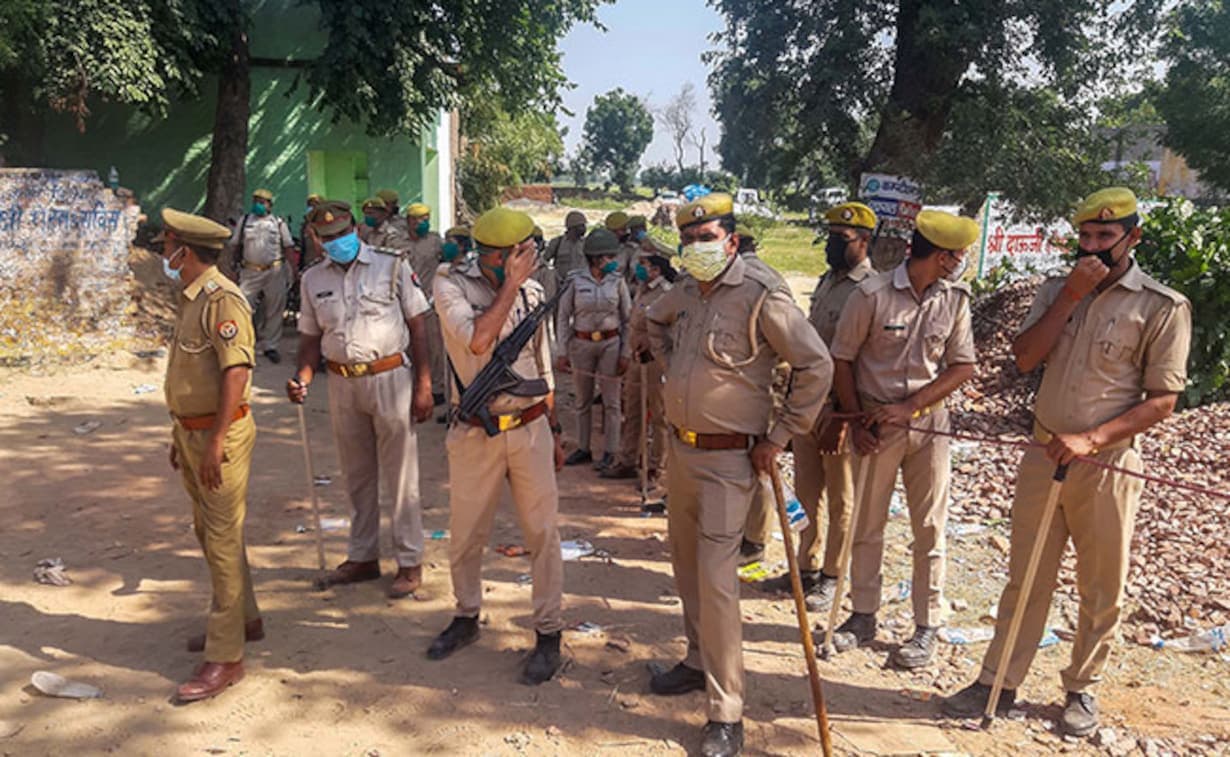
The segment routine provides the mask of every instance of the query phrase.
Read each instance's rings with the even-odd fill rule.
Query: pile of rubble
[[[1154,635],[1177,636],[1230,621],[1230,542],[1224,534],[1230,522],[1230,500],[1147,482],[1136,521],[1128,586],[1130,635],[1144,644]],[[973,327],[979,359],[976,375],[954,404],[954,429],[960,432],[1006,440],[1024,441],[1029,438],[1032,407],[1041,372],[1022,375],[1012,362],[1011,341],[1029,308],[1040,279],[1017,282],[976,300],[973,310]],[[1224,463],[1230,444],[1230,402],[1180,412],[1146,434],[1140,444],[1146,474],[1223,491],[1230,491],[1230,467]],[[959,445],[955,456],[952,494],[954,519],[965,522],[994,521],[1008,516],[1021,450],[1013,447],[985,442]],[[1059,593],[1075,597],[1074,553],[1068,548]]]

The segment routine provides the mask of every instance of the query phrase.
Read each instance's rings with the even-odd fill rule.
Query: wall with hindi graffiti
[[[107,188],[93,170],[0,169],[0,364],[19,364],[38,358],[97,353],[124,343],[133,331],[127,319],[132,303],[129,252],[139,210]]]

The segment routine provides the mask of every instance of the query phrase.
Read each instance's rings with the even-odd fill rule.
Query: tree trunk
[[[248,39],[240,6],[238,0],[230,0],[228,9],[234,24],[231,33],[231,48],[219,73],[218,90],[211,146],[211,161],[207,181],[207,193],[203,214],[225,225],[237,219],[244,201],[250,106],[250,63]]]

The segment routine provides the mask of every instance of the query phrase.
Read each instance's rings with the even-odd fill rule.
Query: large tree
[[[1230,5],[1222,0],[1189,0],[1176,9],[1170,19],[1165,54],[1170,63],[1165,82],[1156,99],[1156,104],[1167,125],[1166,144],[1182,154],[1191,166],[1200,171],[1203,179],[1225,191],[1230,191]]]
[[[526,110],[513,116],[492,101],[484,98],[475,98],[467,102],[461,113],[465,144],[458,167],[458,175],[462,197],[470,212],[479,213],[497,204],[503,188],[523,183],[550,179],[563,158],[564,150],[562,135],[553,111]]]
[[[597,170],[604,170],[612,181],[626,191],[631,191],[641,158],[653,137],[654,119],[642,99],[620,88],[595,97],[592,105],[587,111],[584,125],[582,150],[587,164]]]
[[[1088,139],[1096,100],[1136,73],[1134,56],[1149,45],[1140,35],[1154,26],[1159,0],[1111,4],[1098,0],[890,0],[868,3],[845,0],[803,0],[787,4],[774,0],[709,0],[727,19],[710,80],[724,131],[721,148],[724,164],[742,174],[755,170],[758,163],[771,169],[831,161],[848,180],[869,169],[910,175],[932,185],[960,189],[959,202],[976,203],[973,175],[952,176],[952,166],[939,159],[970,143],[996,160],[1023,145],[1063,146],[1065,152],[1046,178],[1061,182],[1043,193],[1013,185],[992,187],[1038,212],[1056,212],[1088,187],[1089,169],[1102,158]],[[973,172],[982,171],[981,164],[964,162]],[[1076,163],[1077,171],[1058,170]]]
[[[690,82],[685,82],[678,93],[669,100],[656,114],[658,120],[669,134],[674,150],[677,170],[681,173],[685,170],[685,146],[693,136],[694,116],[696,105],[695,86]]]

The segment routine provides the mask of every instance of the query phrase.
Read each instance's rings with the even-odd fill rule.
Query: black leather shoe
[[[263,354],[272,364],[279,364],[281,361],[281,356],[277,349],[267,349]]]
[[[734,757],[742,753],[743,743],[743,722],[729,723],[724,723],[708,721],[702,730],[701,753],[702,757]]]
[[[559,669],[561,665],[560,647],[561,633],[545,634],[538,632],[536,646],[523,667],[521,682],[527,685],[538,685],[551,679]]]
[[[477,617],[454,617],[449,626],[435,638],[427,651],[426,655],[429,659],[436,660],[444,659],[463,647],[475,642],[479,637],[480,633]]]
[[[789,572],[764,581],[759,584],[760,590],[770,593],[789,596],[793,593],[792,584]],[[801,584],[805,595],[813,589],[821,575],[819,571],[800,571]]]
[[[808,610],[814,612],[823,612],[829,610],[834,599],[837,581],[835,577],[828,576],[821,573],[814,586],[806,592],[805,601]]]
[[[912,638],[893,652],[891,658],[891,663],[900,669],[911,670],[926,666],[931,660],[935,652],[937,627],[916,626],[916,631]]]
[[[681,662],[669,670],[651,676],[650,687],[652,692],[659,695],[668,696],[681,695],[693,691],[704,690],[706,685],[705,678],[703,671],[692,668]]]
[[[852,613],[835,631],[833,635],[833,644],[836,652],[844,652],[857,647],[869,645],[875,638],[877,627],[877,620],[874,613]]]
[[[576,449],[565,459],[565,466],[573,466],[593,461],[591,452],[588,450]]]
[[[1089,735],[1097,728],[1098,720],[1096,700],[1093,695],[1086,692],[1074,692],[1068,691],[1066,703],[1061,719],[1061,726],[1064,734],[1076,737],[1084,737]]]
[[[941,711],[947,717],[955,719],[969,719],[978,718],[984,715],[987,702],[991,694],[992,687],[975,681],[965,688],[941,701]],[[1015,703],[1015,690],[1002,689],[996,709],[997,713],[1002,715],[1007,713]]]
[[[601,459],[594,463],[594,469],[600,473],[604,471],[615,463],[613,454],[605,452]]]
[[[757,562],[763,559],[765,554],[765,545],[754,542],[744,538],[741,543],[739,563],[740,567]]]

